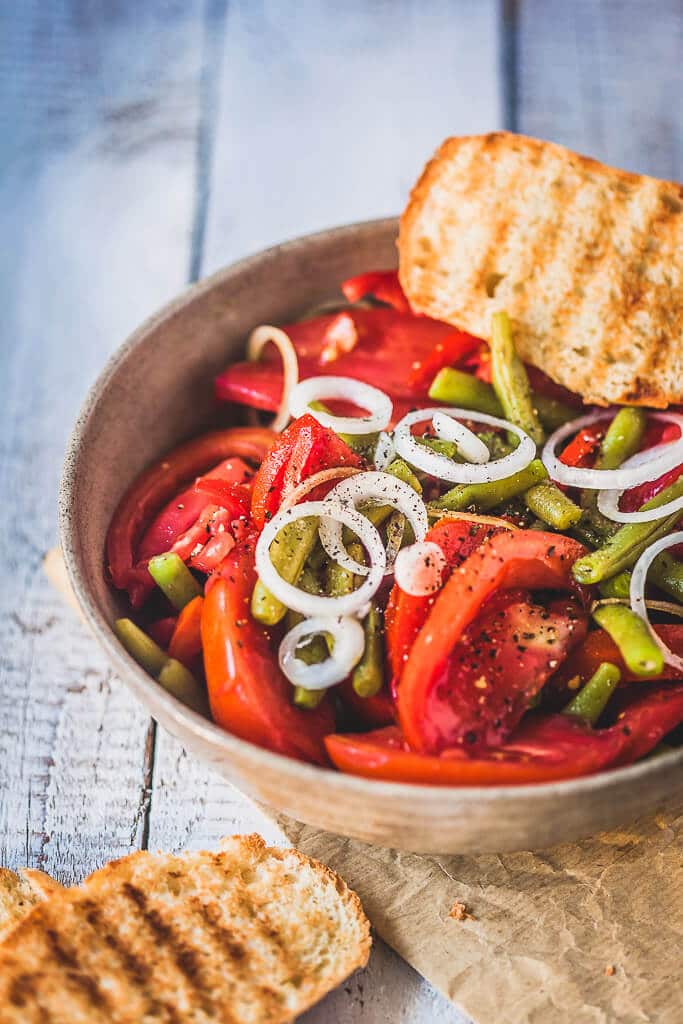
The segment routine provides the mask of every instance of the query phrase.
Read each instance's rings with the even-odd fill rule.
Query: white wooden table
[[[338,223],[398,212],[420,167],[442,137],[504,126],[557,140],[627,167],[681,180],[683,157],[680,66],[683,49],[683,9],[680,0],[506,0],[299,1],[197,0],[25,0],[0,7],[0,454],[0,567],[0,862],[40,866],[68,883],[107,860],[140,847],[172,849],[209,846],[225,833],[256,829],[276,841],[275,829],[237,793],[193,759],[147,717],[113,675],[93,641],[47,585],[40,571],[41,555],[55,542],[57,486],[65,440],[87,389],[109,354],[141,319],[195,278],[274,241]],[[310,1022],[458,1022],[462,1018],[379,941],[369,967],[305,1017]]]

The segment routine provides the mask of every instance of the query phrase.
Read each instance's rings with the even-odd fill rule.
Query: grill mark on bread
[[[172,924],[164,919],[157,909],[151,905],[146,893],[130,882],[125,882],[122,887],[123,894],[134,904],[142,918],[160,943],[169,951],[178,970],[188,981],[195,1000],[207,1015],[212,1015],[215,1010],[213,999],[201,988],[202,980],[202,966],[197,953],[175,930]]]
[[[183,1019],[173,1004],[157,997],[151,992],[149,987],[153,972],[151,967],[142,957],[131,950],[120,936],[115,933],[95,902],[89,899],[82,899],[77,906],[87,923],[97,935],[118,958],[128,981],[131,987],[138,989],[142,997],[146,1000],[149,1012],[156,1013],[161,1010],[166,1013],[169,1024],[183,1024]]]
[[[51,953],[54,959],[61,967],[65,968],[69,979],[82,993],[89,1005],[90,1009],[97,1010],[103,1005],[110,1014],[112,1007],[108,994],[101,989],[97,982],[81,964],[75,951],[68,948],[56,928],[52,927],[46,927],[45,934]]]

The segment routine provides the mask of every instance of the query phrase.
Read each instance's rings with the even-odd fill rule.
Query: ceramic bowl
[[[390,219],[352,225],[297,239],[241,261],[192,287],[141,326],[113,356],[89,394],[68,447],[61,492],[61,542],[72,584],[85,616],[119,676],[156,719],[191,751],[252,797],[310,825],[385,846],[421,852],[491,852],[541,848],[625,824],[683,795],[683,751],[674,752],[633,766],[573,781],[524,787],[450,788],[374,782],[299,763],[242,741],[183,706],[146,674],[117,642],[111,624],[125,606],[104,579],[104,544],[109,520],[124,490],[144,467],[174,445],[202,431],[216,414],[212,396],[212,379],[231,360],[241,359],[247,334],[255,324],[286,322],[313,305],[338,295],[339,281],[364,270],[395,265],[397,221]]]

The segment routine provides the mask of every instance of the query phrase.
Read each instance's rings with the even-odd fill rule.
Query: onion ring
[[[272,342],[278,350],[282,359],[283,369],[283,391],[277,412],[269,427],[275,431],[280,432],[286,427],[290,417],[289,408],[291,392],[298,382],[298,359],[292,342],[288,335],[280,328],[270,325],[261,325],[252,330],[247,342],[247,360],[257,362],[265,345]]]
[[[476,411],[450,407],[436,407],[413,411],[405,416],[395,427],[394,440],[396,451],[409,463],[434,477],[454,483],[479,483],[501,480],[527,467],[536,455],[536,445],[526,433],[509,421]],[[437,413],[485,424],[514,433],[521,441],[515,451],[499,459],[491,460],[484,464],[458,463],[441,454],[431,451],[418,443],[409,430],[415,424],[433,417]]]
[[[433,426],[437,437],[442,440],[454,442],[460,454],[470,463],[483,464],[490,460],[490,453],[486,445],[470,430],[451,416],[447,416],[438,410],[433,417]]]
[[[651,545],[645,550],[636,563],[633,569],[630,585],[630,602],[632,610],[644,621],[663,655],[665,663],[683,672],[683,658],[675,654],[661,639],[654,630],[648,616],[645,589],[647,574],[652,561],[664,550],[683,542],[683,531],[677,531],[662,538]]]
[[[304,620],[290,630],[280,643],[278,654],[280,668],[289,681],[295,686],[300,686],[310,690],[323,690],[335,685],[346,678],[363,655],[365,644],[364,628],[357,619],[347,616],[332,618],[316,616]],[[296,655],[297,648],[304,639],[327,632],[333,637],[334,642],[330,655],[324,662],[308,665]]]
[[[354,509],[343,506],[327,498],[323,501],[304,502],[276,514],[266,525],[260,535],[255,549],[255,565],[259,577],[272,594],[289,608],[307,616],[337,617],[358,613],[365,609],[368,603],[381,584],[386,566],[386,557],[382,540],[377,530],[369,520]],[[312,516],[333,517],[355,532],[365,547],[371,560],[370,570],[364,568],[368,577],[356,591],[335,598],[308,594],[283,579],[275,569],[270,558],[270,546],[283,526],[298,519]]]
[[[411,545],[400,551],[396,560],[395,569],[395,580],[400,589],[411,596],[425,596],[433,594],[440,589],[443,581],[443,573],[446,566],[446,558],[440,546],[432,541],[423,541]]]
[[[610,489],[599,492],[597,503],[598,510],[607,518],[613,521],[623,523],[636,523],[651,522],[665,518],[669,515],[683,508],[683,496],[673,499],[657,508],[646,510],[637,510],[630,512],[622,512],[619,508],[619,501],[625,489]],[[621,469],[635,468],[648,462],[657,457],[657,455],[669,445],[659,445],[653,448],[637,453],[623,463]]]
[[[339,433],[362,434],[383,431],[391,421],[393,405],[390,397],[379,389],[350,377],[336,376],[317,376],[301,381],[292,389],[289,399],[289,412],[295,418],[308,413],[314,416],[321,425],[332,429]],[[335,416],[331,413],[310,409],[310,403],[321,399],[341,399],[349,401],[369,411],[369,415],[358,417]]]

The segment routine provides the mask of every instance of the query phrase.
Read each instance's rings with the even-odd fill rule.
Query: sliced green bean
[[[525,504],[535,515],[545,523],[557,530],[564,531],[569,530],[579,522],[583,514],[583,510],[578,506],[557,487],[549,482],[538,484],[526,491],[524,495]]]
[[[462,511],[471,508],[481,511],[488,511],[518,495],[524,493],[537,484],[547,480],[547,472],[541,460],[535,459],[524,469],[502,480],[476,484],[458,484],[433,503],[432,507],[447,509],[451,511]]]
[[[429,397],[435,401],[500,417],[504,415],[503,409],[492,386],[470,374],[446,366],[436,375],[429,390]],[[575,410],[556,399],[532,392],[532,403],[541,423],[546,429],[553,431],[576,416]]]
[[[630,587],[631,573],[627,570],[625,570],[606,580],[602,581],[599,585],[599,591],[604,598],[617,598],[621,599],[628,598],[630,593]]]
[[[317,517],[308,517],[287,523],[279,532],[270,547],[270,558],[275,569],[286,582],[296,585],[305,563],[311,553],[316,542],[319,521]],[[254,586],[251,602],[251,613],[256,620],[266,625],[276,625],[287,613],[287,606],[277,599],[259,579]]]
[[[352,683],[354,691],[361,697],[366,698],[375,696],[381,689],[384,683],[384,656],[382,612],[378,606],[373,602],[367,615],[364,620],[365,646],[364,652],[352,675]]]
[[[206,692],[188,669],[180,662],[175,659],[169,658],[157,677],[159,683],[167,690],[187,706],[205,716],[209,715],[209,704]]]
[[[621,678],[620,668],[609,662],[602,662],[591,677],[566,706],[563,710],[564,714],[573,716],[581,719],[592,725],[596,724]]]
[[[626,524],[619,529],[597,550],[578,560],[573,567],[573,573],[576,580],[584,584],[596,584],[632,566],[640,555],[652,542],[670,532],[680,517],[680,512],[676,512],[663,519],[652,522]],[[642,506],[643,510],[658,508],[670,501],[683,495],[683,476]]]
[[[296,706],[306,710],[312,710],[318,707],[324,698],[326,693],[326,689],[318,690],[313,690],[307,689],[301,686],[294,686],[293,701]],[[300,651],[296,657],[301,656]]]
[[[641,409],[633,407],[624,407],[618,411],[611,422],[603,439],[595,464],[595,469],[606,470],[617,469],[629,458],[639,450],[647,423],[647,414]]]
[[[422,494],[422,486],[419,480],[411,468],[403,459],[397,458],[390,463],[386,470],[387,473],[407,484],[418,494]]]
[[[177,660],[172,658],[129,618],[120,618],[114,622],[115,634],[132,657],[166,689],[188,706],[205,715],[209,713],[208,700],[204,690],[188,669]]]
[[[166,652],[129,618],[120,618],[115,621],[114,630],[118,638],[131,656],[150,674],[156,678],[168,660]]]
[[[543,429],[534,408],[526,370],[515,349],[509,317],[505,312],[493,313],[490,345],[493,388],[504,411],[505,417],[525,432],[539,445],[544,439]]]
[[[150,574],[164,594],[177,610],[182,610],[189,602],[202,593],[200,585],[184,562],[177,553],[170,551],[150,558],[148,565]]]
[[[617,646],[629,670],[638,676],[651,676],[663,672],[664,662],[662,653],[642,618],[625,605],[604,605],[594,608],[593,617],[597,624],[609,634]]]
[[[649,580],[661,590],[678,602],[683,604],[683,564],[665,551],[655,558],[650,568],[648,576]],[[599,585],[600,592],[604,598],[629,598],[631,573],[625,570],[615,576],[603,581]]]
[[[296,656],[307,665],[319,664],[326,660],[329,654],[329,647],[324,635],[315,635],[304,644],[298,647]],[[305,709],[314,709],[321,703],[325,695],[326,690],[309,690],[300,686],[294,686],[293,701],[295,705]],[[319,595],[324,592],[315,573],[308,562],[301,573],[297,582],[299,588],[310,594]],[[287,632],[305,619],[303,615],[290,609],[287,613],[286,622]]]
[[[444,456],[458,462],[462,462],[463,460],[459,453],[455,442],[424,436],[420,437],[415,437],[414,440],[420,445],[436,453]]]

